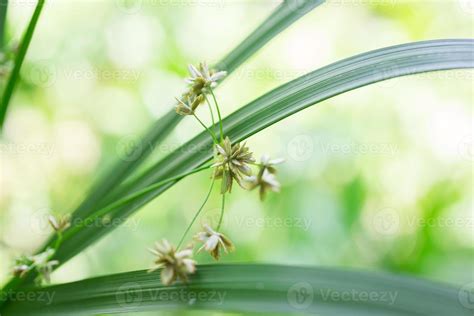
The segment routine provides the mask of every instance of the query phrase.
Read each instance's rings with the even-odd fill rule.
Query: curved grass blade
[[[3,49],[5,44],[6,23],[8,4],[8,0],[0,0],[0,49]]]
[[[253,55],[257,51],[272,39],[277,34],[284,30],[293,23],[316,7],[324,3],[326,0],[308,0],[304,1],[300,0],[286,0],[265,22],[252,33],[237,47],[215,66],[216,68],[232,72]]]
[[[339,94],[374,83],[392,78],[426,72],[453,69],[474,68],[474,40],[438,40],[434,41],[419,42],[380,49],[340,61],[315,71],[279,87],[248,104],[224,119],[224,132],[235,142],[243,140],[263,129],[295,113]],[[124,196],[160,181],[201,166],[212,157],[212,141],[206,133],[201,133],[143,173],[118,191],[117,197]],[[75,237],[67,241],[58,249],[57,259],[63,263],[116,227],[111,224],[106,227],[89,227],[78,232]],[[113,222],[121,223],[129,216],[176,183],[170,183],[116,210],[111,214]]]
[[[177,124],[181,121],[182,117],[171,111],[155,123],[143,137],[139,143],[145,146],[139,146],[130,152],[128,155],[134,159],[121,160],[116,163],[93,187],[84,201],[79,207],[73,216],[82,217],[87,215],[105,200],[110,201],[106,199],[112,191],[140,166],[153,150],[159,144],[168,136]],[[273,38],[288,27],[297,20],[318,6],[325,2],[325,0],[290,0],[283,3],[260,25],[244,40],[224,58],[215,65],[215,69],[224,70],[231,73]]]
[[[369,315],[404,316],[443,316],[450,315],[465,316],[472,315],[470,310],[461,304],[460,293],[457,289],[450,286],[417,279],[386,274],[327,268],[301,267],[269,265],[219,265],[200,266],[188,285],[178,284],[164,288],[159,281],[159,273],[148,273],[144,270],[100,277],[72,283],[43,288],[19,291],[25,297],[31,297],[37,299],[9,304],[2,312],[2,316],[17,315],[91,315],[107,313],[171,310],[211,310],[241,312],[283,312],[304,313],[331,316],[365,316]]]
[[[112,201],[106,198],[131,174],[142,164],[151,153],[152,149],[155,148],[167,137],[182,118],[173,111],[170,112],[157,121],[142,138],[139,142],[145,146],[137,147],[128,154],[134,159],[118,160],[113,167],[102,176],[92,188],[85,200],[81,203],[73,214],[71,220],[85,218],[98,209],[108,205],[103,201]],[[222,61],[217,64],[218,69],[225,70],[230,73],[256,52],[273,38],[294,22],[316,7],[325,2],[325,0],[290,0],[283,3],[249,36],[228,55]],[[32,280],[35,276],[31,276],[25,280],[13,279],[4,287],[4,291],[17,287],[19,284],[26,283]],[[0,307],[3,301],[0,296]]]
[[[9,78],[1,99],[0,108],[0,129],[2,128],[4,123],[8,107],[16,84],[19,79],[21,67],[22,65],[29,46],[40,15],[44,6],[45,0],[38,0],[38,1],[32,16],[26,31],[23,37],[17,52],[12,72]]]

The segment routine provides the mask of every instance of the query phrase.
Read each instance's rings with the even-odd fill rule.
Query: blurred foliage
[[[473,71],[452,71],[393,80],[336,97],[267,129],[249,140],[251,148],[258,148],[257,156],[265,152],[287,158],[279,176],[283,186],[281,194],[271,195],[262,205],[256,195],[236,190],[229,200],[223,229],[236,243],[237,251],[223,258],[223,262],[267,262],[289,264],[342,266],[385,270],[458,284],[472,282],[474,261],[472,166],[473,158]],[[206,5],[163,5],[146,1],[129,2],[124,1],[78,2],[55,1],[46,7],[25,62],[21,84],[15,95],[1,144],[0,213],[0,280],[6,281],[13,258],[21,253],[34,251],[50,233],[44,221],[47,213],[67,213],[80,201],[95,178],[116,159],[124,158],[124,150],[155,119],[171,108],[173,97],[181,92],[187,63],[203,60],[214,62],[250,31],[277,4],[270,2],[238,1],[208,1]],[[226,115],[272,88],[331,62],[368,50],[415,40],[474,37],[474,12],[462,1],[400,1],[346,2],[331,1],[311,13],[266,47],[234,74],[218,91]],[[53,275],[53,282],[65,282],[90,276],[150,267],[152,258],[145,249],[162,237],[177,240],[206,194],[209,174],[202,174],[186,179],[134,216],[122,227],[66,264]],[[155,150],[150,162],[156,161],[201,130],[192,120],[185,120],[166,143]],[[10,8],[7,40],[16,44],[32,10],[32,6],[17,4]],[[216,190],[199,222],[214,221],[218,213],[219,199]],[[201,264],[212,261],[204,253],[196,256]],[[205,312],[190,312],[191,315],[209,315]],[[170,312],[161,315],[182,315]]]

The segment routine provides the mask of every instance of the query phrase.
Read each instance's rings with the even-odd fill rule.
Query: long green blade
[[[171,111],[156,122],[142,138],[139,143],[147,145],[145,146],[136,148],[128,155],[134,159],[121,160],[117,161],[111,169],[102,176],[92,188],[85,199],[73,214],[73,218],[85,218],[93,212],[106,205],[105,201],[109,201],[112,199],[107,199],[111,192],[141,165],[150,154],[152,149],[157,147],[171,132],[180,121],[182,117]],[[273,38],[294,22],[316,7],[325,2],[325,0],[289,0],[281,4],[264,22],[217,65],[218,69],[225,70],[230,73],[233,71]],[[3,290],[14,288],[24,280],[12,279]],[[0,305],[4,302],[0,296]]]
[[[306,313],[329,316],[365,316],[370,315],[411,316],[444,316],[448,315],[465,316],[472,315],[467,300],[463,306],[463,293],[450,286],[417,279],[379,273],[323,268],[317,268],[268,265],[211,265],[200,266],[188,285],[179,284],[168,287],[161,286],[158,272],[150,274],[145,271],[138,271],[100,277],[67,284],[12,293],[11,297],[30,297],[35,299],[10,303],[2,312],[2,316],[15,315],[90,315],[105,313],[118,313],[122,312],[196,309],[243,312],[281,312]]]
[[[0,107],[0,130],[3,126],[9,104],[15,87],[20,75],[20,71],[29,46],[40,15],[44,6],[45,0],[39,0],[36,6],[29,24],[20,44],[15,60],[14,68],[13,69],[1,98]]]
[[[146,144],[146,146],[134,148],[128,155],[134,159],[120,160],[93,186],[85,200],[79,207],[73,216],[83,217],[94,211],[110,194],[119,184],[137,169],[150,154],[152,150],[166,138],[180,121],[182,117],[171,111],[155,123],[144,136],[139,143]],[[260,25],[244,40],[214,67],[217,69],[224,70],[231,73],[273,38],[301,17],[316,7],[325,2],[325,0],[290,0],[283,3]]]
[[[295,113],[339,94],[374,83],[392,78],[431,71],[468,68],[474,68],[474,40],[438,40],[434,41],[421,42],[391,47],[362,54],[333,64],[310,73],[280,87],[268,93],[240,109],[224,119],[225,133],[234,141],[240,141],[277,122]],[[149,185],[196,168],[212,158],[212,140],[203,132],[154,165],[142,175],[120,189],[117,196],[125,196]],[[102,227],[95,226],[83,229],[59,248],[56,258],[63,262],[75,255],[113,229],[113,224]],[[126,218],[174,184],[170,183],[118,209],[111,214],[113,222],[122,223]]]
[[[6,22],[7,14],[8,3],[8,0],[0,0],[0,49],[3,49],[5,44]]]

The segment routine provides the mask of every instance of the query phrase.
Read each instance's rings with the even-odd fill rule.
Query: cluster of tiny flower
[[[38,275],[35,281],[39,285],[50,282],[50,276],[53,270],[54,266],[58,265],[59,261],[52,259],[61,242],[62,236],[62,232],[70,226],[69,221],[67,218],[58,219],[52,216],[49,216],[48,220],[51,226],[57,234],[56,242],[54,248],[49,247],[45,251],[33,256],[28,256],[24,255],[15,260],[15,265],[13,269],[13,274],[18,277],[25,277],[28,272],[35,270]]]
[[[221,180],[220,192],[222,196],[222,204],[219,222],[215,230],[208,224],[203,224],[203,230],[194,236],[194,240],[203,244],[197,251],[206,250],[216,260],[220,259],[221,249],[226,253],[235,249],[230,239],[220,232],[220,227],[223,219],[225,195],[231,193],[234,181],[242,188],[246,190],[252,190],[258,188],[261,200],[265,198],[267,191],[279,192],[280,185],[276,178],[276,165],[282,163],[284,159],[271,159],[266,154],[261,157],[260,163],[256,162],[250,149],[244,144],[237,143],[233,144],[229,137],[224,137],[222,120],[218,103],[213,90],[219,81],[225,76],[227,72],[209,70],[207,63],[202,63],[197,67],[192,65],[188,66],[190,77],[185,80],[189,85],[189,90],[177,99],[176,113],[180,115],[193,115],[210,135],[214,143],[214,162],[211,166],[213,169],[211,189],[215,180]],[[187,282],[190,274],[196,272],[196,261],[192,259],[193,251],[192,243],[183,250],[179,250],[182,241],[207,201],[209,194],[185,232],[176,248],[165,239],[156,243],[155,248],[150,250],[156,257],[153,268],[149,270],[151,272],[161,268],[161,282],[165,285],[170,285],[179,279],[183,282]],[[209,100],[210,95],[214,101],[214,106],[218,113],[220,134],[218,138],[214,131],[206,126],[196,115],[196,110],[201,103],[207,102],[212,120],[214,126],[213,106]],[[258,171],[254,173],[251,166],[257,167]]]

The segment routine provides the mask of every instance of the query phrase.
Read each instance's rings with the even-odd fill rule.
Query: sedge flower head
[[[178,103],[175,109],[177,114],[185,116],[186,115],[193,115],[197,107],[204,101],[204,95],[185,94],[181,99],[177,98],[176,99]]]
[[[162,241],[155,244],[155,248],[149,250],[158,257],[154,260],[155,266],[148,271],[151,272],[161,268],[161,280],[164,285],[170,285],[178,279],[184,282],[188,282],[188,275],[194,273],[196,268],[195,267],[196,262],[192,258],[192,246],[179,251],[164,238]]]
[[[256,162],[253,158],[252,153],[246,145],[238,143],[233,145],[228,136],[220,144],[215,145],[215,162],[212,166],[215,168],[214,177],[217,179],[222,179],[221,192],[223,194],[227,192],[231,192],[232,186],[234,179],[242,188],[246,188],[243,182],[243,177],[252,175],[252,171],[249,164]]]
[[[196,67],[190,64],[188,68],[190,75],[186,80],[187,83],[191,85],[191,90],[194,94],[198,95],[203,93],[202,89],[209,88],[214,88],[220,80],[226,76],[228,72],[222,71],[218,71],[210,70],[206,62],[202,62],[204,63],[200,63],[198,67]]]
[[[55,253],[55,249],[49,248],[43,252],[33,256],[23,256],[16,260],[15,265],[13,269],[13,275],[20,277],[24,277],[28,272],[32,270],[36,270],[39,275],[37,280],[39,284],[43,282],[50,283],[50,276],[55,266],[60,263],[56,260],[51,260]]]
[[[263,155],[261,159],[260,169],[257,175],[250,176],[245,179],[248,187],[250,190],[254,189],[258,187],[259,191],[260,199],[264,200],[268,191],[279,192],[281,186],[277,179],[275,175],[277,171],[275,165],[282,163],[285,159],[270,159],[268,155]]]
[[[203,227],[204,231],[197,233],[194,238],[198,241],[203,243],[203,245],[198,251],[204,250],[210,253],[215,260],[219,260],[220,256],[220,252],[221,248],[227,253],[235,249],[233,244],[230,239],[221,233],[214,231],[209,225],[205,224]]]

